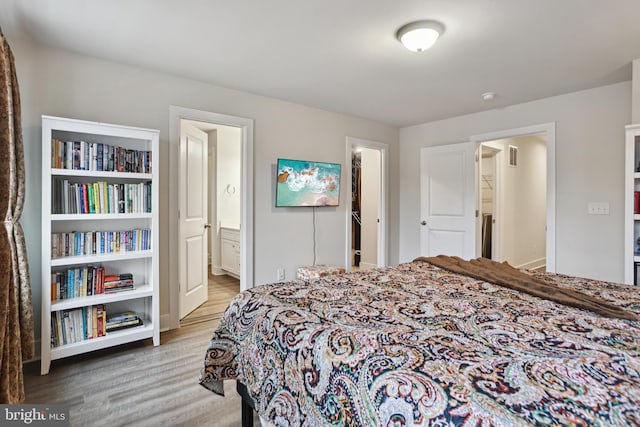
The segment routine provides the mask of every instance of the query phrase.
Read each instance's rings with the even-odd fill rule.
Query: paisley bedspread
[[[290,282],[259,286],[236,296],[223,316],[206,353],[200,384],[221,394],[223,379],[239,379],[253,395],[259,415],[277,426],[445,426],[594,425],[609,426],[640,425],[640,322],[608,318],[446,271],[425,262],[413,262],[394,267],[326,277],[310,283]],[[533,273],[553,283],[602,298],[640,314],[640,288],[554,274]]]

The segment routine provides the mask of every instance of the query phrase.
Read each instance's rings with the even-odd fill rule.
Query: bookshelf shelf
[[[138,285],[135,289],[128,291],[124,291],[113,293],[100,294],[84,297],[59,300],[51,302],[51,312],[76,308],[92,305],[105,304],[121,301],[125,301],[140,298],[153,297],[153,288],[150,284]]]
[[[112,213],[110,214],[50,214],[50,221],[98,221],[111,219],[114,220],[143,219],[148,219],[153,218],[153,213]]]
[[[139,340],[151,338],[155,346],[160,345],[159,328],[158,187],[158,156],[159,132],[155,130],[47,116],[42,116],[42,148],[43,154],[42,177],[42,259],[41,374],[48,374],[53,360]],[[61,321],[72,322],[72,328],[85,328],[90,333],[91,311],[86,311],[86,324],[77,309],[93,306],[105,311],[107,316],[131,310],[143,319],[143,325],[108,333],[104,336],[52,347],[52,324],[60,334]],[[126,280],[133,281],[135,289],[51,301],[53,291],[77,292],[78,287],[90,286],[86,271],[98,269],[106,275],[129,275]],[[52,257],[55,252],[52,247],[60,249],[63,241],[65,250],[72,240],[75,248],[86,249],[75,242],[83,242],[81,234],[96,245],[98,235],[102,237],[100,247],[117,232],[128,249],[151,247],[149,250],[134,250],[76,256]],[[61,214],[56,212],[79,212],[92,203],[106,211],[108,206],[125,206],[124,210],[143,210],[135,213],[101,213]],[[129,233],[145,232],[143,240],[128,240]],[[93,193],[78,191],[92,182],[96,187]],[[136,187],[144,190],[132,194],[128,188]],[[96,274],[92,273],[88,275],[95,287]],[[127,188],[127,192],[117,192],[115,187]],[[60,186],[60,182],[71,183],[68,187]],[[73,254],[83,251],[68,250]]]
[[[55,168],[50,170],[52,176],[74,177],[91,178],[99,178],[123,180],[127,180],[127,179],[136,181],[141,180],[152,180],[152,174],[146,173],[117,172],[115,171],[99,171],[79,170]]]
[[[640,256],[635,255],[636,253],[640,238],[640,214],[635,213],[640,209],[640,206],[636,206],[636,197],[640,202],[640,194],[636,195],[640,190],[640,172],[636,172],[640,164],[640,124],[625,126],[625,211],[624,218],[625,222],[624,231],[624,282],[627,284],[640,284],[640,274],[635,273],[640,270]]]
[[[93,263],[99,263],[122,260],[128,260],[150,258],[154,256],[154,251],[150,250],[146,251],[139,251],[123,252],[95,255],[73,256],[54,258],[51,259],[51,267]]]
[[[135,327],[107,333],[104,337],[99,337],[57,347],[51,349],[51,356],[52,360],[71,356],[131,342],[149,338],[153,338],[158,327],[151,319],[143,318],[143,325]]]

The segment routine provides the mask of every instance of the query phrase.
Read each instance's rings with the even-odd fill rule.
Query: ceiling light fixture
[[[429,49],[444,32],[444,27],[440,22],[429,20],[423,20],[410,23],[403,26],[397,31],[396,36],[401,43],[409,50],[415,52],[420,52]]]
[[[484,101],[490,101],[495,99],[496,95],[496,93],[494,92],[486,92],[481,95],[481,96]]]

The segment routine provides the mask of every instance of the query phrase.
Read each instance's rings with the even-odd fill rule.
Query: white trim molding
[[[241,167],[241,226],[240,234],[241,246],[241,265],[240,288],[241,292],[254,286],[253,215],[253,120],[251,119],[182,107],[170,105],[169,110],[169,204],[170,208],[169,217],[169,256],[170,260],[169,267],[169,314],[170,324],[168,329],[173,329],[179,327],[179,268],[177,262],[172,261],[178,259],[178,192],[180,119],[200,121],[241,128],[242,132]]]

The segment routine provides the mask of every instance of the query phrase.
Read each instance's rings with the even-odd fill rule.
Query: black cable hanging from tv
[[[313,264],[315,267],[316,263],[316,208],[315,205],[312,209],[313,213]]]

